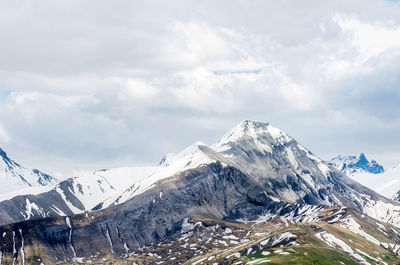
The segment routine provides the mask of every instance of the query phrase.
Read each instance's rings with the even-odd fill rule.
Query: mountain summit
[[[2,184],[0,188],[0,193],[7,193],[15,191],[21,189],[29,187],[41,186],[45,186],[57,183],[57,180],[53,177],[40,171],[36,169],[28,169],[22,166],[10,158],[8,156],[4,150],[0,148],[0,181]]]
[[[329,163],[334,166],[339,170],[346,174],[350,174],[351,175],[357,173],[364,172],[368,172],[374,174],[376,174],[384,172],[384,168],[374,160],[369,161],[362,152],[358,157],[353,155],[345,156],[340,155],[332,159]]]
[[[277,128],[270,125],[269,123],[249,120],[245,120],[237,125],[222,137],[213,147],[215,150],[220,151],[229,149],[231,144],[233,143],[254,141],[258,146],[259,148],[272,153],[272,148],[277,144],[283,144],[292,140],[292,138]]]

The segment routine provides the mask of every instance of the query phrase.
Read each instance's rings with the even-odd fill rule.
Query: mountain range
[[[178,154],[165,156],[159,165],[147,167],[131,167],[102,170],[67,179],[49,187],[44,192],[26,191],[0,201],[0,264],[69,264],[73,263],[114,264],[258,264],[269,262],[285,264],[290,261],[300,264],[320,263],[327,264],[332,260],[340,264],[395,264],[400,262],[400,204],[381,195],[355,181],[342,172],[344,167],[337,169],[332,162],[328,163],[322,160],[289,135],[267,123],[247,120],[236,126],[212,146],[197,142]],[[351,167],[348,159],[340,158],[347,170],[354,170],[356,166],[364,166],[363,170],[380,171],[382,167],[373,161],[369,162],[362,154]]]
[[[358,157],[353,155],[345,156],[340,155],[330,160],[330,164],[333,165],[341,171],[346,174],[353,174],[362,172],[366,172],[374,174],[382,173],[384,172],[384,168],[374,160],[369,161],[362,152]]]

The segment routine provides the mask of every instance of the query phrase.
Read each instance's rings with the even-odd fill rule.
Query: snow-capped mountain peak
[[[257,144],[260,149],[267,151],[271,153],[272,151],[272,147],[276,145],[282,145],[293,140],[292,138],[282,131],[266,122],[261,122],[249,120],[245,120],[236,126],[232,129],[219,140],[213,147],[217,151],[221,152],[222,151],[229,150],[231,143],[235,143],[235,142],[252,140]]]
[[[36,169],[28,169],[22,166],[10,158],[4,150],[0,148],[0,180],[2,184],[0,188],[0,193],[6,193],[11,192],[29,187],[44,186],[55,184],[58,183],[56,179]]]
[[[334,166],[339,170],[346,174],[352,175],[356,173],[365,172],[376,174],[384,172],[383,167],[374,160],[369,161],[362,152],[358,157],[354,155],[350,155],[344,156],[340,155],[330,160],[330,164]]]

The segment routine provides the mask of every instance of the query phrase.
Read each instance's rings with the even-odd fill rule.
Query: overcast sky
[[[25,165],[53,173],[70,171],[74,169],[94,169],[159,162],[164,153],[176,152],[198,140],[212,145],[227,131],[243,119],[265,120],[285,131],[322,158],[327,159],[338,154],[366,153],[368,158],[374,158],[387,167],[400,163],[400,8],[398,1],[380,0],[291,1],[241,0],[217,1],[77,1],[30,1],[2,0],[0,6],[0,145],[11,157]]]

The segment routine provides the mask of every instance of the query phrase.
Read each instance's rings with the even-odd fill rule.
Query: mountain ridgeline
[[[374,174],[382,173],[384,172],[384,168],[374,160],[369,161],[362,152],[358,157],[353,155],[345,156],[340,155],[332,159],[329,163],[334,166],[339,170],[346,174],[352,174],[362,172],[366,172]]]
[[[211,264],[216,259],[225,264],[246,260],[248,255],[266,248],[278,247],[282,245],[300,246],[309,235],[335,249],[336,243],[344,261],[357,262],[367,261],[364,254],[368,251],[383,253],[376,260],[398,254],[397,245],[400,241],[400,205],[357,183],[329,164],[319,158],[287,134],[267,123],[247,120],[236,126],[211,147],[198,142],[175,155],[166,156],[160,165],[143,168],[123,168],[96,172],[80,178],[70,179],[57,185],[49,191],[36,195],[20,195],[17,200],[24,201],[29,200],[31,212],[40,211],[47,200],[53,211],[46,217],[0,226],[0,248],[2,260],[8,264],[16,261],[25,264],[52,264],[56,261],[68,263],[81,261],[92,262],[122,262],[131,261],[137,264],[173,264],[180,263],[195,264],[193,259],[199,258],[196,264]],[[355,237],[351,242],[334,237],[336,224]],[[353,250],[350,243],[357,240],[369,240],[366,245],[372,244],[370,249]],[[370,236],[361,228],[377,225],[382,231]],[[103,180],[102,185],[109,187],[99,191],[89,192],[99,178]],[[206,256],[213,251],[225,250],[219,255]],[[238,245],[239,236],[248,243]],[[1,202],[0,210],[11,206],[3,206]],[[345,241],[350,247],[342,247]],[[302,225],[292,227],[295,222]],[[360,155],[361,162],[366,163]],[[231,253],[227,250],[236,249]]]
[[[6,152],[0,148],[0,180],[2,184],[0,188],[0,194],[7,193],[18,190],[23,188],[43,186],[51,185],[56,183],[57,179],[36,169],[28,169],[22,166],[10,158],[8,156]]]

